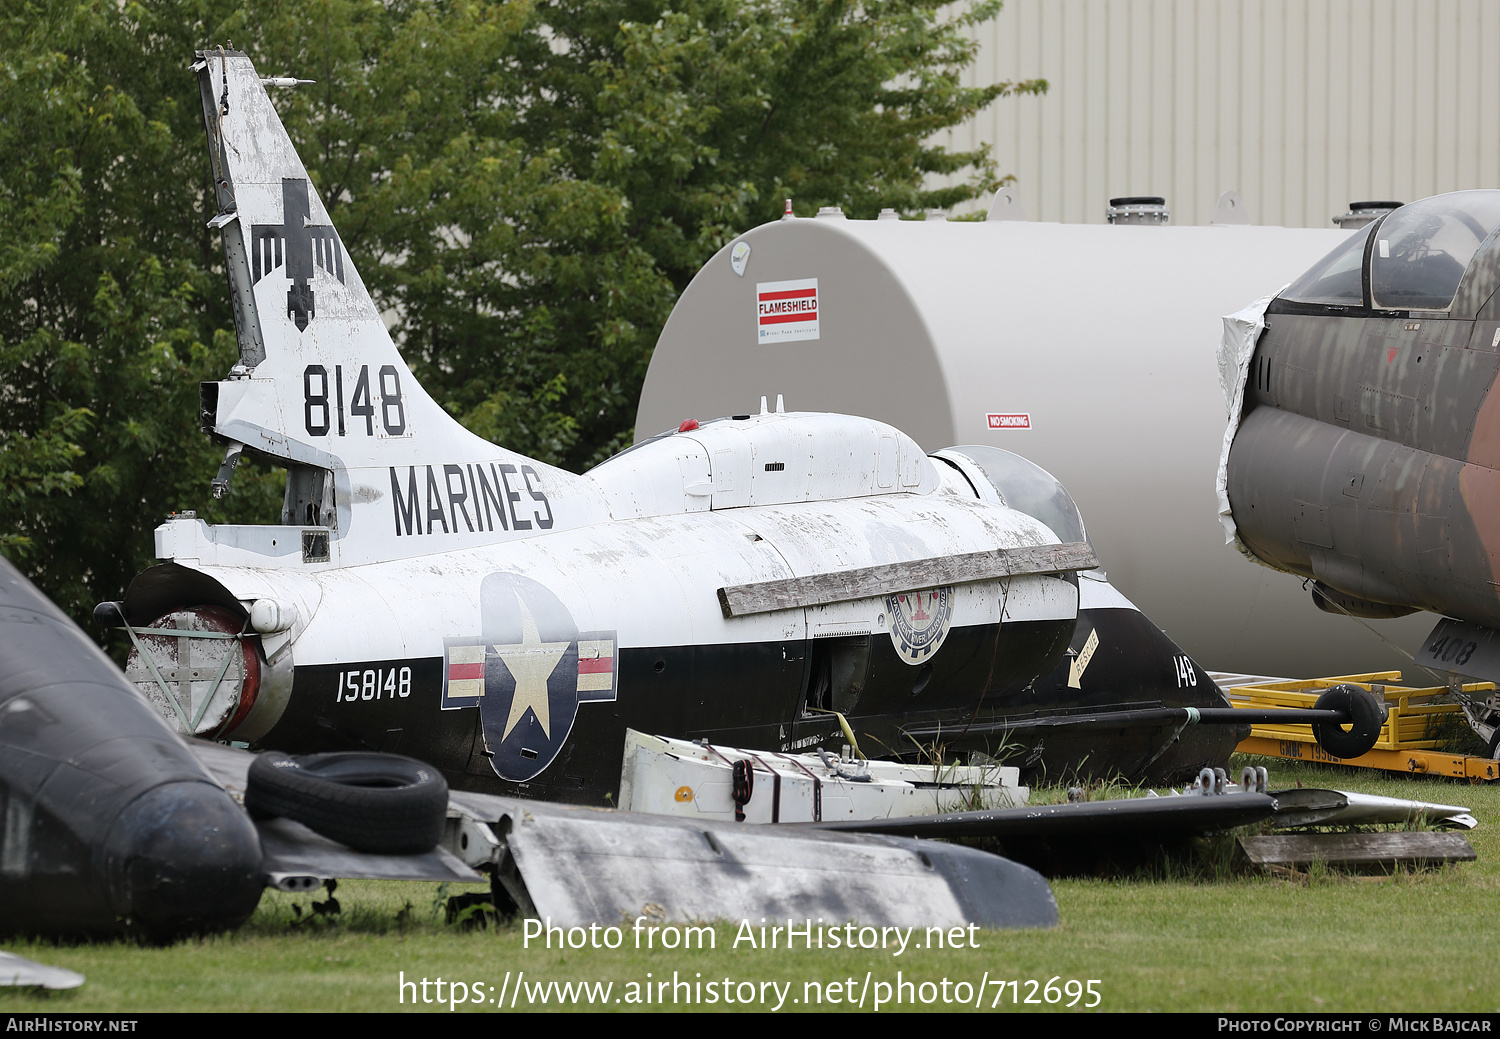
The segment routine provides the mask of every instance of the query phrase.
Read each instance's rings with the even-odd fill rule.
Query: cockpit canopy
[[[1013,452],[987,445],[962,445],[937,452],[935,457],[956,465],[972,483],[977,478],[987,481],[1002,503],[1045,524],[1065,543],[1086,541],[1087,537],[1080,511],[1071,496],[1057,478],[1040,466]],[[974,490],[983,499],[989,499],[985,488],[977,485]],[[961,464],[966,459],[977,471]]]
[[[1282,293],[1281,298],[1292,302],[1390,310],[1446,310],[1451,307],[1464,274],[1486,240],[1500,225],[1500,190],[1471,190],[1438,195],[1402,207],[1350,237]]]

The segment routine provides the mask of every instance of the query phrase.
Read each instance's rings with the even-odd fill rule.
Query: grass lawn
[[[1470,806],[1482,824],[1468,835],[1479,861],[1443,869],[1371,878],[1317,871],[1298,881],[1184,866],[1154,877],[1054,880],[1062,925],[1048,932],[977,932],[975,948],[918,948],[920,930],[905,951],[735,948],[736,924],[717,925],[711,950],[635,950],[629,930],[617,950],[527,948],[521,923],[468,932],[444,923],[441,898],[460,891],[413,883],[347,882],[336,890],[343,911],[333,920],[309,919],[311,898],[267,892],[252,920],[236,934],[154,949],[119,943],[75,946],[9,943],[9,951],[86,974],[87,984],[68,993],[0,989],[0,1011],[391,1011],[494,1012],[502,990],[515,1009],[557,1007],[559,992],[549,982],[611,983],[607,995],[594,987],[594,1009],[655,1009],[810,1009],[850,1010],[849,1002],[884,1011],[971,1007],[1004,1011],[1082,1009],[1098,995],[1098,1010],[1213,1011],[1500,1011],[1500,989],[1492,975],[1500,958],[1500,917],[1489,901],[1500,896],[1500,783],[1482,786],[1269,760],[1273,786],[1323,786]]]

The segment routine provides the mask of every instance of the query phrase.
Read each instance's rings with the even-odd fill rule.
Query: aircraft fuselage
[[[1423,608],[1495,627],[1500,621],[1500,396],[1492,392],[1500,360],[1500,252],[1490,232],[1500,220],[1500,191],[1438,196],[1397,210],[1356,236],[1268,305],[1265,329],[1245,374],[1244,410],[1228,459],[1228,493],[1240,539],[1259,559],[1318,581],[1321,606],[1367,616],[1388,616]]]

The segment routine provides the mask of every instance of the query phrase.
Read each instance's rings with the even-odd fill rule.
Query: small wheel
[[[254,816],[291,818],[320,834],[359,851],[382,854],[418,854],[432,849],[441,838],[447,811],[448,793],[446,782],[437,770],[419,761],[395,755],[364,752],[338,752],[295,757],[273,751],[257,755],[248,772],[245,806]]]
[[[1314,705],[1316,710],[1338,710],[1348,714],[1352,723],[1348,729],[1333,723],[1314,723],[1311,728],[1319,745],[1332,756],[1343,759],[1357,758],[1372,749],[1377,741],[1387,713],[1383,703],[1379,703],[1372,694],[1360,687],[1350,684],[1342,684],[1328,689],[1320,695]]]

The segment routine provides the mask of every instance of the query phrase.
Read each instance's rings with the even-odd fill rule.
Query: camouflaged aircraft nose
[[[1351,237],[1264,307],[1265,331],[1237,368],[1244,395],[1221,476],[1241,547],[1268,565],[1314,580],[1314,597],[1323,610],[1375,618],[1421,608],[1493,627],[1500,621],[1500,396],[1494,389],[1500,362],[1500,250],[1492,233],[1500,226],[1500,190],[1444,194],[1393,210]]]

